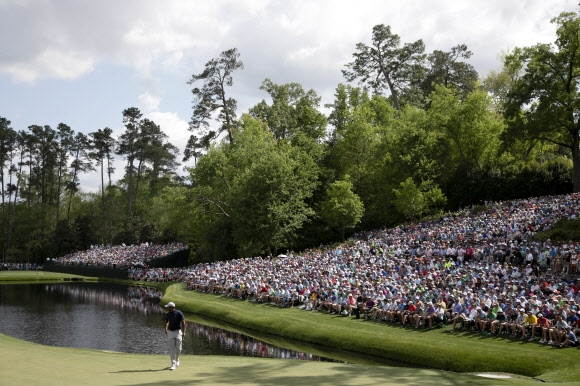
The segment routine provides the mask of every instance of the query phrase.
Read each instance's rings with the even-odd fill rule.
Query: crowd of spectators
[[[128,246],[124,244],[115,246],[96,245],[85,251],[81,251],[51,260],[54,263],[64,265],[74,265],[121,269],[131,269],[137,267],[146,267],[148,263],[156,259],[160,259],[181,250],[189,248],[186,244],[177,242],[168,244],[160,245],[149,243],[145,243],[138,245],[132,245]]]
[[[462,328],[468,331],[530,340],[559,346],[578,345],[576,335],[579,331],[578,259],[580,255],[580,243],[539,241],[532,238],[537,232],[551,229],[556,221],[563,219],[576,219],[580,210],[580,195],[573,194],[488,203],[483,208],[469,209],[428,221],[358,234],[346,243],[337,247],[322,247],[298,253],[291,251],[277,257],[256,257],[201,264],[185,268],[152,268],[146,263],[186,248],[187,244],[175,243],[166,245],[98,246],[53,260],[59,264],[104,267],[128,270],[130,279],[144,281],[183,281],[189,289],[223,294],[227,296],[290,307],[297,306],[305,310],[323,311],[416,328],[431,328],[447,324],[452,332]],[[33,269],[27,265],[2,265],[2,269]]]
[[[454,331],[462,327],[469,331],[515,337],[558,345],[578,345],[573,332],[578,332],[579,299],[577,282],[580,244],[569,242],[533,241],[532,236],[539,231],[549,230],[557,220],[577,218],[580,208],[580,195],[569,195],[534,198],[486,204],[484,209],[463,211],[420,223],[358,234],[355,238],[338,247],[311,249],[297,255],[291,251],[275,258],[255,257],[203,264],[181,269],[132,269],[130,278],[147,281],[184,281],[189,289],[223,294],[229,296],[287,306],[299,306],[305,310],[334,312],[348,316],[357,315],[380,321],[418,328],[429,328],[446,323]]]
[[[0,263],[0,271],[6,271],[27,270],[25,271],[32,270],[41,270],[43,266],[40,266],[35,263],[13,263],[3,262],[5,263]]]

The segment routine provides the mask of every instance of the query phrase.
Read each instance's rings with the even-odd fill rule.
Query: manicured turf
[[[166,290],[163,302],[174,301],[189,319],[197,320],[199,316],[234,325],[244,332],[252,331],[261,339],[278,343],[283,339],[294,339],[293,343],[284,345],[291,349],[302,349],[296,340],[332,348],[332,357],[351,362],[348,352],[352,352],[399,361],[424,368],[376,366],[231,357],[195,356],[175,372],[161,371],[169,360],[163,356],[103,353],[98,351],[44,347],[0,336],[0,363],[8,364],[2,372],[2,378],[9,376],[15,383],[25,372],[27,376],[73,381],[88,373],[91,381],[102,384],[156,384],[167,378],[165,383],[186,384],[185,380],[198,384],[346,384],[383,384],[387,383],[424,384],[530,384],[532,376],[550,382],[576,384],[580,376],[580,349],[558,349],[529,342],[464,333],[451,334],[444,329],[428,331],[403,328],[357,319],[295,309],[287,309],[209,294],[187,291],[182,284],[159,283],[154,286]],[[507,380],[488,380],[460,373],[473,373],[478,372],[509,373],[523,376]],[[43,363],[40,367],[29,372],[30,363]],[[4,281],[7,272],[0,272],[0,282]],[[30,360],[36,356],[44,357],[40,362]],[[434,368],[453,372],[424,370]],[[323,351],[312,354],[326,355]],[[356,363],[370,363],[363,360]]]
[[[21,283],[43,281],[67,281],[76,280],[95,281],[99,279],[97,278],[84,277],[79,275],[42,271],[0,271],[0,282],[17,282]]]
[[[238,357],[206,356],[182,356],[180,366],[174,372],[168,369],[169,356],[155,355],[140,355],[44,346],[22,341],[0,334],[0,362],[2,366],[0,385],[30,385],[57,386],[74,384],[91,385],[299,385],[376,385],[403,384],[444,385],[468,384],[477,385],[506,384],[502,381],[491,380],[470,375],[428,370],[337,363]]]

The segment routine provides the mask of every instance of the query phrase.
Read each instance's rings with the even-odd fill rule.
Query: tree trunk
[[[129,167],[128,174],[127,195],[127,211],[126,215],[127,221],[131,216],[131,212],[132,196],[133,192],[132,191],[133,185],[132,187],[133,181],[133,161],[132,156],[128,163],[128,169]]]
[[[104,181],[104,158],[101,158],[101,197],[101,201],[104,208],[104,198],[105,194]]]
[[[20,178],[22,174],[23,158],[22,152],[21,154],[18,172],[16,176],[16,185],[13,202],[12,209],[12,213],[9,213],[10,216],[8,228],[7,244],[6,249],[6,257],[9,257],[9,253],[10,249],[14,226],[15,216],[17,201],[18,192],[20,187]]]
[[[580,192],[580,142],[579,133],[580,132],[576,131],[574,136],[572,152],[573,166],[573,190],[575,193]]]
[[[62,166],[59,166],[58,173],[57,191],[56,210],[56,222],[57,224],[60,219],[60,203],[61,205],[60,199],[61,195],[62,175]]]
[[[391,77],[386,76],[387,82],[392,96],[395,109],[400,113],[401,108],[399,102],[398,93],[393,83],[390,78]]]

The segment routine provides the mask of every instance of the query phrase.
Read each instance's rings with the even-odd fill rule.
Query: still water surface
[[[0,285],[0,332],[21,339],[45,345],[95,349],[134,353],[163,354],[167,353],[167,347],[163,319],[164,310],[159,305],[160,293],[150,289],[107,283],[79,283],[68,283]],[[287,358],[311,360],[332,360],[310,354],[297,352],[270,345],[251,337],[221,329],[188,322],[188,333],[183,343],[183,354],[253,356],[277,358]]]

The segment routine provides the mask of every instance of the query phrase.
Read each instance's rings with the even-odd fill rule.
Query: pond
[[[72,283],[26,284],[0,284],[0,332],[20,339],[45,345],[105,350],[132,353],[165,354],[167,349],[163,318],[164,309],[159,306],[159,300],[162,294],[156,291],[142,287],[134,287],[117,284],[76,282]],[[183,354],[255,356],[263,357],[327,361],[334,360],[303,352],[298,352],[271,345],[254,338],[238,333],[194,323],[188,322],[188,333],[183,343]]]

